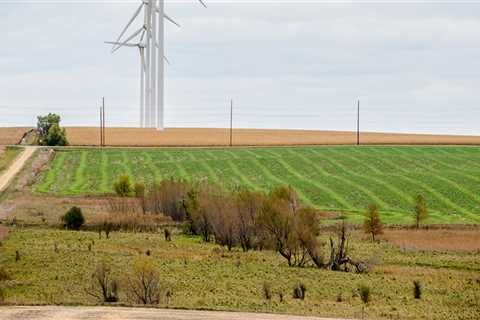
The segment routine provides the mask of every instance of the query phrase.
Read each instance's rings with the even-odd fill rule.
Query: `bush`
[[[304,300],[306,295],[306,290],[307,292],[306,286],[302,283],[298,283],[294,286],[293,291],[293,298],[295,299],[299,299]]]
[[[416,280],[414,281],[413,282],[414,286],[413,290],[414,298],[417,299],[421,299],[422,291],[422,287],[420,281]]]
[[[128,294],[132,302],[138,304],[152,305],[160,303],[160,294],[161,290],[160,281],[160,275],[148,258],[141,258],[134,263],[133,271],[128,278]]]
[[[97,266],[92,276],[92,283],[91,287],[87,289],[87,293],[92,296],[101,301],[101,302],[112,303],[119,301],[118,288],[118,283],[116,280],[111,278],[111,270],[109,266],[104,262],[100,262]]]
[[[81,209],[77,207],[73,207],[61,218],[64,223],[66,228],[70,230],[79,230],[80,228],[85,222]]]
[[[187,219],[188,193],[194,188],[189,182],[182,180],[176,180],[172,179],[163,181],[159,184],[154,186],[148,195],[147,201],[147,205],[152,212],[158,214],[163,214],[170,217],[177,222],[182,222]]]
[[[132,191],[132,187],[129,176],[127,175],[123,175],[118,178],[118,180],[113,184],[113,188],[116,194],[121,197],[127,197],[131,195]]]
[[[370,300],[370,288],[366,285],[360,285],[358,291],[359,289],[359,294],[361,299],[364,304],[368,304]]]

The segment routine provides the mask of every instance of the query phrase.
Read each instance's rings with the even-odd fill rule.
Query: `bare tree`
[[[92,283],[90,287],[86,289],[87,294],[94,297],[102,302],[110,303],[119,301],[118,290],[118,282],[111,277],[111,270],[106,262],[102,261],[97,265],[95,270],[92,276]]]
[[[158,304],[160,300],[161,287],[160,282],[160,275],[148,258],[140,259],[134,263],[133,271],[127,280],[128,286],[128,293],[129,297],[133,303],[149,305]]]

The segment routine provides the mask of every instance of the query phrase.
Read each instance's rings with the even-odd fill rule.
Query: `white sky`
[[[355,125],[356,100],[360,98],[362,106],[362,129],[370,131],[418,132],[465,134],[480,134],[480,4],[473,2],[407,1],[331,2],[309,1],[207,1],[208,10],[192,1],[167,1],[167,12],[183,26],[179,29],[167,23],[166,44],[167,56],[173,65],[167,66],[166,83],[166,126],[224,127],[228,125],[229,98],[233,98],[235,105],[235,127],[245,127],[353,130]],[[98,108],[102,96],[106,96],[109,126],[138,126],[139,58],[137,49],[123,49],[112,55],[103,41],[114,40],[138,5],[139,1],[0,1],[0,126],[17,125],[34,125],[36,115],[52,111],[62,115],[64,125],[96,125]]]

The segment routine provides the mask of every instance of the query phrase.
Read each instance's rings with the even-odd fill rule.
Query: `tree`
[[[64,223],[66,228],[70,230],[79,230],[80,228],[85,222],[81,209],[77,207],[73,207],[61,218]]]
[[[160,301],[160,293],[161,289],[160,280],[160,275],[154,266],[148,258],[141,258],[134,263],[133,271],[126,282],[128,282],[129,296],[133,303],[143,304],[147,305],[158,304]]]
[[[68,145],[65,130],[60,127],[60,116],[55,114],[50,113],[45,116],[41,116],[37,117],[37,133],[39,137],[39,144],[49,146],[64,146]]]
[[[90,295],[103,302],[109,303],[118,302],[119,299],[118,294],[118,282],[111,277],[111,270],[106,262],[102,261],[97,265],[95,270],[92,276],[92,283],[90,287],[85,291]]]
[[[378,208],[376,204],[370,204],[367,209],[366,215],[365,216],[364,225],[363,225],[365,233],[370,234],[371,234],[373,243],[375,240],[375,236],[379,235],[383,233],[383,227],[379,213]]]
[[[417,229],[419,229],[420,225],[421,222],[428,218],[428,211],[426,203],[426,201],[423,195],[419,194],[415,199],[414,208],[414,214],[416,226]]]
[[[43,141],[43,145],[50,146],[66,146],[68,145],[68,141],[67,141],[65,129],[60,128],[59,124],[53,124],[50,128],[47,134],[42,141]]]
[[[145,193],[146,188],[144,183],[142,182],[136,182],[134,188],[134,192],[135,196],[138,200],[139,204],[143,214],[146,214],[146,209],[147,211],[146,204],[146,197]]]
[[[113,188],[117,195],[121,197],[125,197],[129,196],[132,192],[132,187],[129,176],[127,175],[121,175],[116,182],[114,182]]]

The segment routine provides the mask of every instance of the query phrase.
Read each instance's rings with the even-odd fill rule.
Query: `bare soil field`
[[[33,128],[21,127],[0,127],[0,145],[12,145],[19,144],[22,138],[26,132],[32,129]]]
[[[442,251],[473,252],[480,252],[480,229],[465,230],[457,229],[441,229],[437,230],[386,230],[383,239],[399,247],[406,249]]]
[[[126,128],[106,128],[106,145],[111,146],[141,146],[146,147],[153,146],[224,146],[229,145],[229,129],[168,128],[164,131],[158,131],[154,129]],[[237,146],[260,146],[309,145],[347,145],[356,144],[356,132],[326,131],[288,130],[240,129],[234,129],[233,134],[233,144]],[[421,135],[411,134],[361,133],[361,144],[369,144],[392,145],[398,144],[405,145],[411,144],[422,145],[480,145],[480,136]],[[92,127],[66,127],[69,143],[74,146],[93,146],[99,144],[99,129]]]

